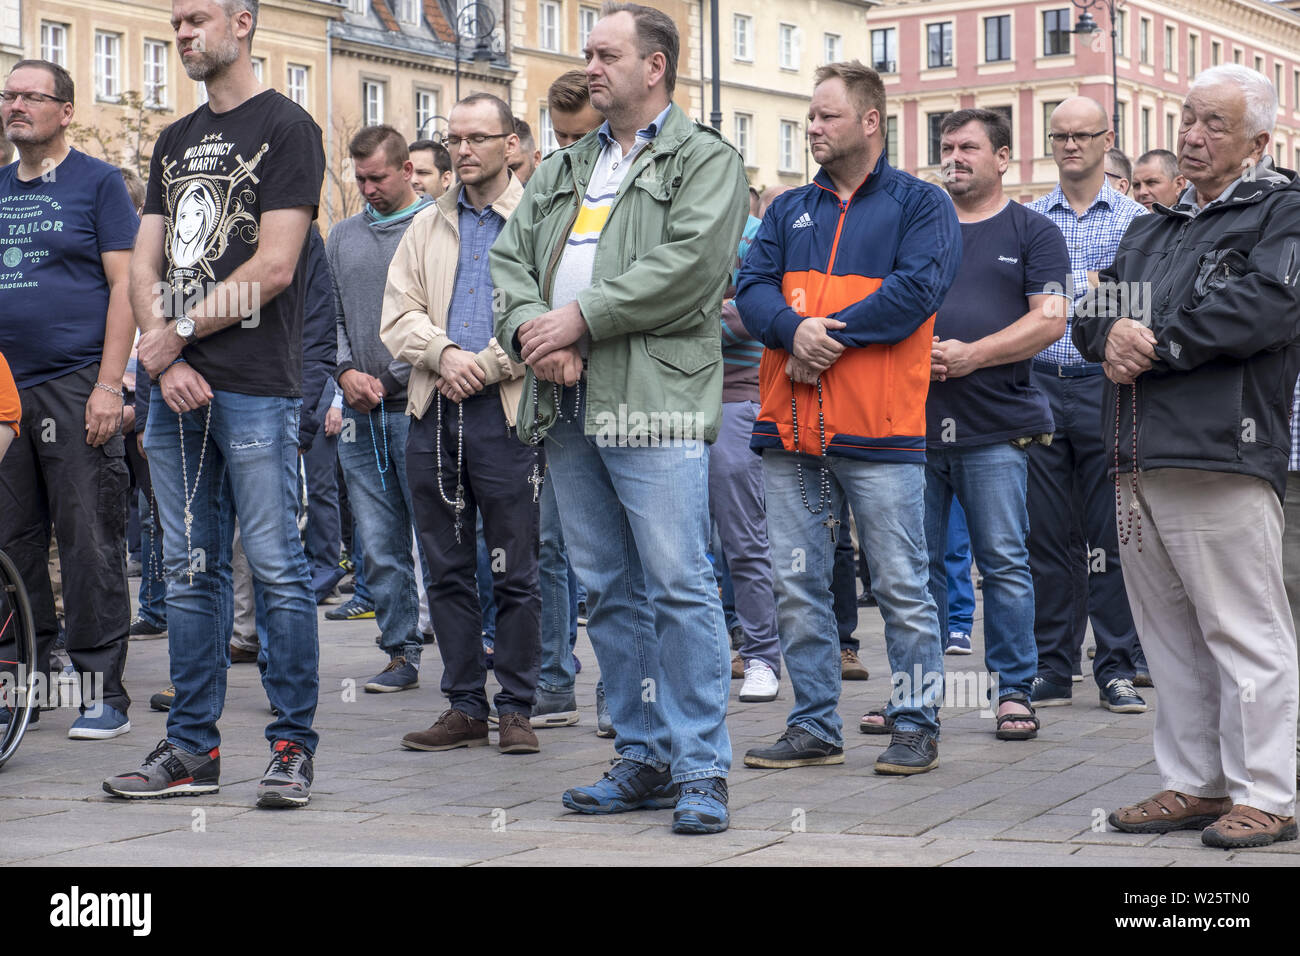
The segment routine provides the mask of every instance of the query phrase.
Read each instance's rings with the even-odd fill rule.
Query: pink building
[[[1080,11],[1066,1],[992,3],[987,0],[889,0],[871,9],[867,17],[872,64],[883,77],[888,95],[889,161],[921,177],[938,183],[938,123],[946,111],[976,106],[1004,111],[1012,121],[1014,159],[1005,179],[1009,194],[1025,201],[1049,190],[1058,178],[1046,139],[1048,117],[1056,104],[1072,94],[1088,95],[1113,112],[1110,14],[1101,2],[1090,10],[1102,31],[1089,37],[1071,35]],[[1280,104],[1272,148],[1277,165],[1300,169],[1300,15],[1285,6],[1258,0],[1180,0],[1178,6],[1142,0],[1121,5],[1116,14],[1116,63],[1119,91],[1118,145],[1131,159],[1154,147],[1175,150],[1181,103],[1193,75],[1214,64],[1235,62],[1258,70],[1276,84]]]

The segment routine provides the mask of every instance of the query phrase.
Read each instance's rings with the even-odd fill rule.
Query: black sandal
[[[860,733],[874,735],[889,735],[893,733],[894,727],[894,720],[887,716],[886,708],[868,711],[859,722]],[[878,723],[867,721],[867,717],[880,717],[884,719],[884,723]]]
[[[1010,693],[1000,697],[998,703],[999,708],[1002,703],[1008,701],[1017,702],[1028,708],[1029,714],[1008,713],[997,716],[997,728],[995,735],[997,739],[1010,741],[1035,739],[1041,727],[1041,723],[1027,695],[1023,693]],[[1033,729],[1022,728],[1006,729],[1004,725],[1019,722],[1033,722]]]

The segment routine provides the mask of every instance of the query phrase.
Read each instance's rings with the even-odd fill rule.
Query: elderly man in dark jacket
[[[1113,464],[1124,576],[1137,628],[1161,694],[1154,736],[1155,756],[1166,790],[1108,818],[1121,831],[1148,833],[1202,827],[1205,845],[1229,848],[1295,840],[1296,635],[1283,584],[1281,557],[1282,509],[1290,445],[1289,406],[1300,357],[1300,185],[1294,172],[1275,170],[1268,155],[1277,97],[1266,77],[1239,65],[1208,69],[1194,80],[1182,109],[1179,166],[1190,185],[1172,208],[1157,204],[1129,227],[1110,270],[1077,311],[1073,340],[1086,358],[1104,362],[1109,384],[1102,426]]]

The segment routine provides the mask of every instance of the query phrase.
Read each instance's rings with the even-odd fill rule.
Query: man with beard
[[[267,628],[265,687],[276,716],[266,731],[273,758],[257,789],[259,807],[303,806],[309,801],[317,736],[312,726],[318,694],[316,613],[308,566],[295,522],[302,367],[302,312],[297,272],[319,196],[324,164],[320,130],[306,112],[284,96],[260,86],[249,55],[258,11],[257,0],[174,0],[171,20],[186,73],[207,85],[208,102],[163,131],[154,149],[148,195],[131,272],[131,302],[140,328],[139,359],[157,383],[144,439],[163,525],[171,676],[176,691],[166,737],[137,770],[104,781],[105,791],[128,799],[216,792],[219,788],[219,721],[226,691],[226,645],[230,632],[229,516],[219,506],[223,480],[229,482],[248,563],[265,596]]]

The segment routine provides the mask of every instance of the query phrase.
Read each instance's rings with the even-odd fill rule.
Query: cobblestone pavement
[[[776,702],[742,705],[735,680],[728,719],[736,759],[730,780],[731,829],[720,836],[674,836],[670,810],[592,817],[569,814],[558,801],[563,789],[596,781],[613,755],[612,742],[594,736],[595,659],[584,632],[580,636],[577,699],[583,716],[578,726],[538,731],[543,750],[537,755],[505,756],[491,746],[437,754],[401,749],[402,734],[429,726],[446,705],[438,688],[441,666],[435,648],[428,647],[420,689],[396,694],[364,694],[359,686],[382,667],[375,621],[321,622],[321,696],[316,723],[322,737],[311,806],[297,811],[255,810],[254,788],[269,759],[262,731],[270,716],[254,665],[232,667],[223,724],[221,793],[197,798],[128,802],[109,798],[99,787],[105,777],[134,768],[165,732],[165,715],[150,711],[147,698],[167,684],[166,640],[134,641],[130,648],[127,683],[134,698],[131,733],[107,742],[70,741],[65,736],[74,711],[48,711],[0,776],[0,863],[32,865],[558,865],[571,864],[862,865],[1235,866],[1300,864],[1300,842],[1231,854],[1202,847],[1198,832],[1143,836],[1105,831],[1104,814],[1159,790],[1150,737],[1155,715],[1113,715],[1100,707],[1087,660],[1071,706],[1041,710],[1045,726],[1035,742],[998,742],[991,720],[969,705],[945,708],[939,769],[906,779],[877,776],[871,765],[887,738],[858,734],[857,719],[889,694],[882,623],[876,608],[861,609],[859,632],[870,681],[846,683],[839,708],[847,729],[845,765],[780,771],[746,769],[740,762],[746,749],[779,736],[793,694],[786,679]],[[978,632],[974,656],[945,658],[951,672],[970,674],[983,658]],[[1147,701],[1158,707],[1159,692],[1146,690]]]

